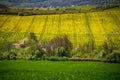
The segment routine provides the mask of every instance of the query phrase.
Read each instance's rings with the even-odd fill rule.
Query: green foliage
[[[68,59],[68,58],[64,56],[64,57],[51,56],[49,57],[44,58],[49,61],[67,61]]]
[[[68,56],[69,53],[66,52],[65,48],[61,47],[57,49],[56,52],[57,56],[61,57],[66,56]]]
[[[97,58],[96,55],[100,53],[99,52],[98,50],[94,50],[92,54],[91,55],[92,58]]]
[[[107,53],[109,49],[109,47],[107,41],[105,41],[102,46],[103,50]]]
[[[7,60],[5,59],[10,60],[9,54],[6,52],[2,53],[1,51],[0,56],[0,60]]]
[[[104,59],[105,59],[107,55],[106,51],[102,50],[99,52],[96,50],[93,52],[93,58]]]
[[[112,61],[110,62],[120,62],[120,51],[116,50],[113,50],[113,52],[107,55],[106,58],[110,60]]]
[[[94,11],[105,10],[113,8],[119,7],[119,5],[109,4],[110,5],[104,4],[106,5],[99,5],[95,7],[97,8],[95,8],[90,9]]]
[[[72,56],[74,59],[74,57],[83,58],[90,58],[91,54],[89,53],[78,53]]]
[[[19,12],[18,15],[19,16],[24,16],[24,13],[23,12]]]
[[[42,57],[44,53],[45,52],[41,49],[42,50],[35,50],[35,59],[39,59],[42,58]]]
[[[6,60],[4,59],[9,60],[16,60],[17,58],[17,54],[15,52],[11,51],[12,52],[8,52],[0,53],[0,60]]]
[[[17,54],[15,52],[11,52],[9,53],[10,59],[11,60],[16,60],[17,58]]]
[[[103,49],[99,54],[99,58],[103,58],[102,59],[106,57],[106,53]]]

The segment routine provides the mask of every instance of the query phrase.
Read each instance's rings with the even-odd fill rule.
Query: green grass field
[[[111,63],[93,62],[72,62],[68,61],[64,62],[60,62],[42,61],[1,61],[0,64],[0,80],[119,80],[120,78],[120,64]]]

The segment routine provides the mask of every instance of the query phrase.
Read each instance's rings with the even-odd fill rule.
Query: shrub
[[[78,53],[72,56],[73,58],[77,57],[82,58],[90,58],[90,55],[92,54],[88,53]]]
[[[10,54],[10,60],[16,60],[17,58],[17,54],[14,52],[10,52],[9,56]]]
[[[42,59],[45,60],[46,60],[47,55],[45,54],[43,54]]]
[[[27,59],[28,60],[35,60],[37,58],[33,55],[29,55]]]
[[[16,60],[17,58],[17,54],[16,53],[11,51],[12,52],[5,52],[1,54],[0,55],[0,60]]]
[[[67,61],[69,59],[66,57],[61,57],[53,56],[49,56],[51,57],[46,57],[46,60],[51,61]]]
[[[112,62],[120,62],[120,51],[116,50],[112,50],[114,51],[112,53],[107,55],[106,58],[110,60]]]
[[[20,16],[24,16],[24,13],[23,12],[19,12],[18,15]]]
[[[4,57],[2,52],[0,52],[0,60],[4,60]]]
[[[82,58],[83,54],[81,53],[77,53],[71,57],[78,57]]]
[[[106,53],[103,49],[99,54],[100,54],[99,57],[100,58],[105,58],[106,57]]]
[[[59,57],[59,60],[62,61],[67,61],[68,59],[68,58],[64,56],[65,57]]]
[[[61,47],[57,49],[57,56],[61,57],[66,56],[68,56],[68,54],[64,47]]]
[[[96,58],[94,57],[98,54],[98,50],[94,50],[92,54],[91,55],[92,59],[93,57]]]
[[[58,57],[54,56],[52,56],[44,58],[49,61],[58,61],[59,60]]]

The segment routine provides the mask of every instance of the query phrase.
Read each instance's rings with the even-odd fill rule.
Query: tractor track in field
[[[45,22],[43,26],[42,32],[40,34],[39,40],[42,41],[44,33],[45,33],[47,23],[48,19],[48,14],[45,19]]]
[[[74,33],[73,35],[75,44],[77,44],[77,39],[76,28],[74,15],[72,15],[72,20]]]
[[[16,29],[18,28],[17,27],[21,19],[21,17],[20,17],[12,30],[8,32],[8,36],[10,36],[8,38],[14,35],[15,35],[16,32],[12,32]],[[16,30],[16,31],[17,31],[18,30]]]
[[[20,17],[12,30],[9,32],[9,36],[11,36],[15,35],[18,27],[18,25],[21,19],[21,17]],[[14,32],[13,33],[13,31],[14,31]]]
[[[7,24],[7,22],[10,18],[12,16],[8,16],[3,22],[0,26],[1,29],[3,27],[6,22]]]
[[[17,23],[15,29],[14,27],[15,30],[14,31],[16,39],[14,40],[15,42],[19,40],[18,39],[22,38],[21,37],[20,29],[20,25],[18,25],[23,23],[19,23],[22,21],[23,17],[20,17],[20,18]]]
[[[120,36],[120,31],[119,30],[120,30],[120,21],[119,18],[114,14],[109,13],[110,14],[110,17],[112,21],[114,21],[115,24],[117,28],[117,30],[114,30],[119,33],[114,34],[113,33],[111,34],[113,36],[113,34],[115,39],[114,40],[116,40],[116,42],[115,43],[112,41],[112,43],[114,47],[117,46],[118,47],[118,45],[120,44],[120,39],[119,36]],[[116,39],[116,38],[118,38]],[[119,40],[117,41],[117,40]],[[115,21],[114,20],[115,20]],[[116,37],[117,36],[117,37]],[[116,44],[115,44],[116,43]]]
[[[112,21],[114,21],[118,29],[120,30],[120,21],[119,18],[115,14],[112,14],[110,13],[110,15],[111,17],[110,17],[112,19]],[[115,21],[114,20],[115,20]]]
[[[21,17],[19,19],[12,30],[6,33],[5,41],[6,39],[7,43],[10,37],[15,35],[16,34],[16,30],[15,32],[12,31],[18,28],[17,26],[19,22]],[[13,40],[12,39],[12,41],[13,41]]]
[[[32,19],[29,24],[28,29],[26,31],[28,32],[20,32],[19,28],[18,31],[19,29],[17,36],[18,34],[20,39],[26,38],[25,37],[25,35],[29,35],[31,28],[35,17],[36,16],[32,17]],[[23,21],[22,20],[22,22],[23,22]]]
[[[88,30],[90,38],[89,39],[90,42],[89,43],[91,52],[93,52],[95,44],[94,46],[94,40],[95,42],[94,37],[94,36],[91,29],[88,17],[90,17],[86,14],[88,13],[85,13],[85,17],[86,23],[85,21],[86,25],[86,26]]]
[[[61,21],[61,14],[59,14],[58,23],[58,28],[57,35],[59,36],[60,35],[60,31]]]
[[[51,27],[49,28],[49,32],[46,32],[48,33],[46,34],[51,36],[47,37],[47,39],[51,39],[49,38],[54,35],[50,33],[52,31],[53,27]],[[51,25],[53,26],[54,25],[54,21],[55,17],[56,16],[52,17],[51,21]]]
[[[22,17],[20,17],[14,27],[10,32],[12,32],[17,29],[19,23]]]
[[[33,27],[33,23],[35,20],[35,16],[33,16],[32,20],[31,20],[27,30],[26,29],[26,33],[25,31],[23,35],[24,37],[27,32],[27,35],[29,35],[29,34],[33,28],[32,25]]]
[[[35,20],[35,16],[34,16],[31,21],[29,25],[27,30],[25,31],[30,32],[31,32],[32,28],[33,29],[32,25],[33,27],[33,23]]]
[[[107,28],[106,30],[104,23],[105,25],[105,20],[104,19],[100,19],[100,22],[105,33],[105,37],[107,38],[107,42],[110,44],[111,47],[113,44],[111,40],[111,34],[107,33]]]

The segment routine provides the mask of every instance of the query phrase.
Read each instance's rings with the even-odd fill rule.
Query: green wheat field
[[[111,63],[93,62],[75,62],[69,61],[61,62],[63,61],[58,62],[46,61],[1,61],[0,64],[0,80],[119,80],[120,78],[120,64],[115,63]]]

